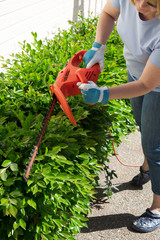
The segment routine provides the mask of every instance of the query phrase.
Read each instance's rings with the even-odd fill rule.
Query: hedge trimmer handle
[[[75,126],[77,125],[70,108],[66,100],[67,97],[81,94],[81,92],[77,85],[78,82],[87,83],[89,82],[87,81],[92,81],[96,83],[99,77],[100,72],[100,68],[99,64],[96,64],[92,67],[87,69],[85,68],[80,68],[79,66],[80,64],[83,60],[83,55],[88,51],[84,50],[82,50],[73,55],[75,56],[73,56],[68,62],[64,69],[60,71],[57,78],[55,83],[51,86],[50,87],[51,92],[55,94],[57,99],[59,102],[62,109],[66,114],[70,120]]]

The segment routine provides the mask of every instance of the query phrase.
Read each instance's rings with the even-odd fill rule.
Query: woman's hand
[[[91,49],[88,51],[87,52],[83,57],[83,58],[85,65],[86,68],[90,68],[97,63],[99,63],[101,72],[104,68],[104,54],[106,47],[107,46],[96,42],[94,42]]]
[[[79,82],[77,84],[78,86],[81,90],[84,101],[90,104],[94,104],[100,102],[98,103],[106,104],[108,102],[109,96],[109,92],[107,87],[106,86],[104,87],[99,87],[92,81],[88,81],[88,84],[83,83]]]

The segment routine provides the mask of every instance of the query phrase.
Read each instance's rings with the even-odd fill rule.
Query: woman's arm
[[[120,10],[112,6],[110,0],[108,0],[106,4],[103,9],[103,10],[99,18],[98,24],[97,26],[96,37],[95,41],[97,42],[105,45],[115,25],[115,22],[118,18],[120,11]]]
[[[154,65],[148,59],[148,61],[144,70],[139,80],[113,87],[108,88],[106,87],[98,87],[95,83],[91,82],[87,84],[82,83],[78,82],[77,84],[81,90],[83,98],[86,102],[90,104],[94,104],[98,102],[105,104],[109,101],[107,100],[118,99],[131,98],[141,96],[146,94],[151,91],[155,88],[160,84],[160,68]]]
[[[141,96],[146,94],[151,91],[155,88],[160,84],[160,68],[154,65],[148,59],[148,61],[141,76],[139,80],[129,83],[128,83],[118,86],[108,88],[109,92],[109,98],[110,100],[114,99],[131,98]]]

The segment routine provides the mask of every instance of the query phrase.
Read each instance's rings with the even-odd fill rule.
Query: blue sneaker
[[[149,181],[150,181],[150,172],[148,171],[143,171],[142,169],[142,165],[140,168],[140,173],[134,177],[131,181],[131,184],[137,187],[140,187]]]
[[[153,231],[160,227],[160,215],[158,214],[154,214],[154,213],[149,210],[151,209],[147,209],[145,213],[144,213],[133,222],[132,228],[137,231],[140,232],[146,233],[149,232]]]

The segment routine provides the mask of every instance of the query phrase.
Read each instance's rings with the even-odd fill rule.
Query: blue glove
[[[95,42],[94,42],[91,49],[88,51],[86,53],[83,57],[83,62],[84,60],[85,66],[86,68],[90,68],[97,63],[99,63],[101,72],[104,68],[104,54],[106,47],[106,45],[103,45],[99,43]]]
[[[99,87],[92,81],[88,81],[88,84],[83,83],[79,82],[77,84],[78,86],[81,90],[84,101],[90,104],[94,104],[100,102],[98,103],[106,104],[108,102],[109,96],[109,92],[107,87],[106,86],[104,87]]]

